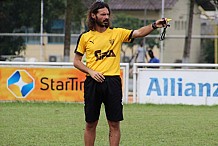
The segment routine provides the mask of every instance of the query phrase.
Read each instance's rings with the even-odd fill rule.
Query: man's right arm
[[[102,74],[93,70],[89,68],[85,65],[83,64],[81,60],[82,60],[82,56],[76,53],[75,52],[74,62],[74,66],[81,71],[87,74],[88,74],[94,79],[99,82],[103,82],[105,78]]]
[[[81,71],[87,74],[89,74],[89,68],[87,67],[85,67],[87,66],[83,64],[82,61],[81,62],[83,56],[79,55],[76,53],[75,52],[74,63],[74,67],[75,67]]]

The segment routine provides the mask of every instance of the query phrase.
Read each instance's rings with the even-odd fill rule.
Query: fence
[[[133,63],[133,103],[138,103],[142,104],[146,103],[161,104],[180,104],[203,105],[211,105],[218,104],[218,64],[167,64],[161,63],[157,64],[139,63]],[[59,62],[14,62],[0,62],[0,90],[2,91],[0,94],[0,100],[5,101],[9,100],[40,101],[52,101],[75,102],[83,102],[83,84],[85,79],[85,75],[73,67],[73,63]],[[131,103],[129,97],[129,72],[130,68],[128,63],[121,63],[121,76],[123,83],[123,91],[124,97],[123,99],[124,103]],[[22,87],[26,87],[22,92]]]
[[[62,63],[53,62],[47,63],[49,62],[0,62],[0,101],[13,101],[17,100],[26,101],[50,101],[73,102],[83,102],[83,86],[86,75],[77,69],[73,68],[73,63],[60,62]],[[126,104],[128,101],[128,90],[129,68],[129,64],[125,63],[121,63],[121,75],[123,87],[123,100]]]
[[[63,61],[64,55],[64,34],[52,34],[44,33],[46,34],[34,33],[1,33],[0,36],[5,37],[23,37],[26,42],[26,50],[20,53],[27,59],[25,60],[29,60],[46,61],[44,62],[50,61],[50,57],[56,57],[59,62]],[[186,36],[184,35],[173,35],[169,32],[167,32],[165,41],[158,42],[159,35],[150,35],[146,36],[145,41],[146,46],[143,46],[147,49],[153,49],[156,57],[160,58],[162,63],[176,63],[177,61],[181,61],[181,56],[183,56],[184,50],[184,43]],[[218,35],[192,35],[192,41],[190,51],[190,58],[189,62],[193,63],[216,62],[218,57],[217,44]],[[136,52],[136,47],[125,47],[121,53],[122,58],[133,58]],[[73,58],[74,53],[73,53],[79,34],[71,34],[71,45],[70,58]],[[148,47],[150,41],[156,42],[156,45],[152,47]],[[210,59],[210,60],[204,58],[206,54]],[[40,44],[40,38],[41,38],[44,43]],[[160,47],[157,47],[159,43]]]
[[[143,64],[139,63],[135,63],[133,67],[133,103],[143,103],[166,104],[180,104],[203,105],[209,105],[218,104],[218,69],[217,71],[218,64],[167,64],[159,63],[161,64],[149,64],[145,63]],[[150,68],[148,67],[159,67],[158,69]]]

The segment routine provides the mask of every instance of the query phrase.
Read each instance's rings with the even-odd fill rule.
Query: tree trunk
[[[194,2],[194,0],[190,0],[189,16],[188,27],[187,31],[189,31],[185,34],[187,34],[185,38],[185,43],[183,55],[183,63],[188,63],[189,61],[190,54],[191,44],[192,28],[193,17],[194,5],[195,0]]]
[[[72,0],[67,0],[66,12],[64,13],[66,13],[65,16],[65,31],[64,46],[64,62],[69,62],[70,60],[70,52],[71,36],[71,22],[72,14],[73,2]]]

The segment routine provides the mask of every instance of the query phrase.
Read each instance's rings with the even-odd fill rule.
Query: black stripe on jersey
[[[130,44],[131,43],[134,41],[134,37],[133,39],[132,36],[134,30],[132,30],[129,36],[128,40],[131,40]]]
[[[83,54],[79,52],[77,52],[78,45],[80,41],[81,37],[84,33],[88,32],[89,31],[84,31],[86,32],[81,33],[79,37],[78,38],[76,47],[74,51],[74,53],[78,54],[82,56],[83,56]]]
[[[79,52],[76,52],[74,53],[80,56],[83,56],[83,54]]]

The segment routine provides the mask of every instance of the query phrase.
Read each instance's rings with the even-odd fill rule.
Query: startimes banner
[[[35,68],[30,67],[26,68],[6,67],[0,67],[0,101],[50,101],[73,102],[84,102],[83,94],[84,96],[84,83],[86,75],[77,69],[73,68],[53,68],[39,67]],[[123,74],[121,69],[121,79]]]
[[[10,67],[6,68],[0,68],[0,100],[8,101],[9,100],[16,100],[39,101],[53,101],[74,102],[83,102],[83,90],[84,92],[83,86],[85,78],[85,74],[78,70],[74,68],[19,68]]]

